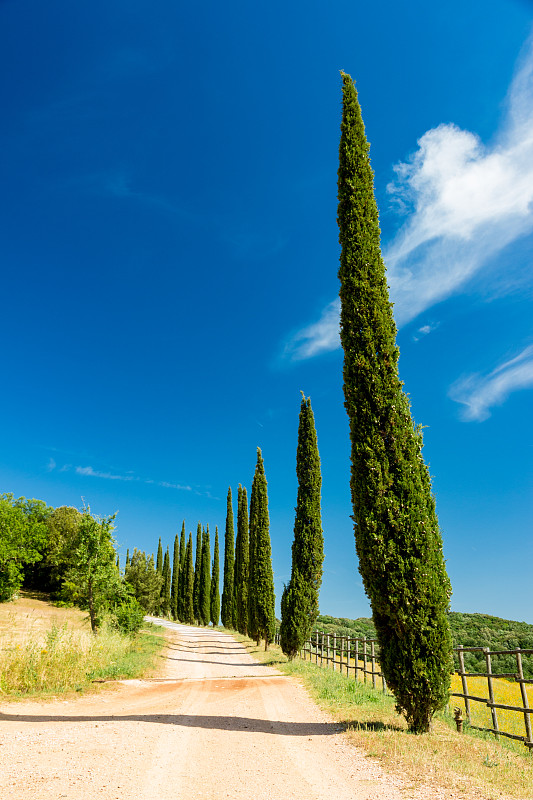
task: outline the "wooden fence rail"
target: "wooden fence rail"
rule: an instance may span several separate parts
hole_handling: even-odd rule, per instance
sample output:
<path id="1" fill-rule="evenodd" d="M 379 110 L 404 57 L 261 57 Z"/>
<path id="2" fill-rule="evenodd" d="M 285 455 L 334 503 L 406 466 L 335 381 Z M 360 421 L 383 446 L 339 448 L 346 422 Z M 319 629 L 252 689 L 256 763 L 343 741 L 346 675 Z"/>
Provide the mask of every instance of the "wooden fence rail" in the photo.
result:
<path id="1" fill-rule="evenodd" d="M 527 685 L 533 684 L 533 680 L 524 677 L 522 656 L 533 658 L 533 650 L 523 649 L 492 651 L 487 647 L 469 647 L 460 646 L 454 649 L 460 668 L 454 672 L 461 678 L 462 692 L 451 692 L 449 696 L 463 699 L 466 718 L 471 727 L 493 733 L 496 738 L 501 736 L 520 741 L 533 752 L 532 708 L 529 703 Z M 371 683 L 375 690 L 379 683 L 383 692 L 388 693 L 385 679 L 379 668 L 379 646 L 376 638 L 339 636 L 322 632 L 317 630 L 304 643 L 300 652 L 300 658 L 313 661 L 318 665 L 338 669 L 341 673 L 360 681 Z M 519 683 L 522 705 L 513 705 L 495 702 L 494 679 L 504 678 Z M 506 711 L 523 715 L 524 735 L 519 735 L 507 732 L 501 728 L 498 710 Z M 483 653 L 487 670 L 483 672 L 466 672 L 464 658 L 464 653 Z M 473 725 L 471 702 L 482 704 L 490 710 L 491 726 Z M 498 672 L 493 669 L 493 657 L 513 655 L 516 660 L 516 672 Z M 470 693 L 468 687 L 468 678 L 485 678 L 487 682 L 487 697 L 481 697 Z M 274 641 L 279 644 L 279 630 Z"/>

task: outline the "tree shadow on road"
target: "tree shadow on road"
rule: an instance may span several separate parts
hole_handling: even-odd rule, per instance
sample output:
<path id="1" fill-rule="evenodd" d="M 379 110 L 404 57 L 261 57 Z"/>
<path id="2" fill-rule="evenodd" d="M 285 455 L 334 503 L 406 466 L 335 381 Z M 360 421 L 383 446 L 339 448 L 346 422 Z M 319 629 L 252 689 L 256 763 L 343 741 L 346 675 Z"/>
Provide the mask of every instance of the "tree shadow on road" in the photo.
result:
<path id="1" fill-rule="evenodd" d="M 325 736 L 336 735 L 344 730 L 344 726 L 337 722 L 316 723 L 310 722 L 287 722 L 235 716 L 207 716 L 172 714 L 163 714 L 99 715 L 89 716 L 0 714 L 0 722 L 11 722 L 35 724 L 40 723 L 98 723 L 139 722 L 215 730 L 236 731 L 246 731 L 250 733 L 262 733 L 287 736 Z"/>

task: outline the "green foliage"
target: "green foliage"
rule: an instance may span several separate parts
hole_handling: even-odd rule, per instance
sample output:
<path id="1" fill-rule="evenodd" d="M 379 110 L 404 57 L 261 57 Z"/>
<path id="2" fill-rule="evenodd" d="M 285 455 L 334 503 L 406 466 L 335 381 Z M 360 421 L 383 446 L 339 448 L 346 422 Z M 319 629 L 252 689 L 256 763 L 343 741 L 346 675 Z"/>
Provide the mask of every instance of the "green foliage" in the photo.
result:
<path id="1" fill-rule="evenodd" d="M 160 614 L 166 617 L 170 615 L 171 593 L 171 572 L 170 563 L 169 548 L 167 547 L 164 557 L 162 572 L 162 576 L 163 580 L 160 597 Z"/>
<path id="2" fill-rule="evenodd" d="M 381 255 L 379 223 L 366 137 L 355 87 L 349 75 L 343 74 L 343 103 L 338 180 L 338 216 L 341 250 L 339 277 L 341 282 L 341 341 L 344 351 L 344 382 L 345 404 L 349 419 L 352 450 L 351 490 L 359 568 L 371 603 L 381 651 L 381 667 L 412 732 L 428 731 L 432 715 L 447 702 L 450 679 L 451 639 L 446 615 L 451 589 L 446 571 L 428 471 L 422 456 L 422 437 L 411 418 L 409 403 L 398 376 L 396 334 Z"/>
<path id="3" fill-rule="evenodd" d="M 248 626 L 248 594 L 249 572 L 249 541 L 248 518 L 248 505 L 246 488 L 239 484 L 238 493 L 238 504 L 237 533 L 235 549 L 234 589 L 235 628 L 243 635 L 247 636 Z"/>
<path id="4" fill-rule="evenodd" d="M 215 536 L 214 553 L 211 576 L 210 593 L 210 620 L 214 627 L 219 624 L 220 612 L 219 574 L 219 542 L 218 529 L 216 526 L 215 531 Z"/>
<path id="5" fill-rule="evenodd" d="M 106 610 L 126 596 L 126 589 L 115 566 L 115 541 L 112 536 L 114 515 L 106 518 L 99 518 L 91 514 L 89 508 L 84 508 L 74 542 L 71 564 L 66 573 L 64 587 L 66 594 L 77 605 L 88 610 L 93 633 L 97 631 Z"/>
<path id="6" fill-rule="evenodd" d="M 323 550 L 323 537 L 321 523 L 320 495 L 321 491 L 321 470 L 314 419 L 310 398 L 306 398 L 302 395 L 299 423 L 296 468 L 298 482 L 298 491 L 292 550 L 292 567 L 290 580 L 283 593 L 281 604 L 281 614 L 280 641 L 283 652 L 291 659 L 297 655 L 312 629 L 318 614 L 318 598 L 322 578 Z"/>
<path id="7" fill-rule="evenodd" d="M 170 604 L 170 612 L 174 621 L 178 618 L 177 608 L 178 608 L 179 585 L 180 565 L 179 542 L 177 533 L 174 542 L 172 575 Z M 182 538 L 184 535 L 184 531 L 182 527 Z"/>
<path id="8" fill-rule="evenodd" d="M 177 591 L 176 604 L 176 614 L 175 618 L 179 619 L 183 618 L 184 599 L 185 587 L 187 579 L 185 575 L 186 548 L 185 533 L 185 521 L 183 521 L 180 538 L 179 553 L 179 570 Z M 174 578 L 174 571 L 173 573 L 173 580 Z"/>
<path id="9" fill-rule="evenodd" d="M 223 627 L 235 629 L 235 623 L 236 619 L 234 599 L 234 571 L 235 567 L 234 536 L 234 524 L 231 487 L 229 487 L 227 497 L 227 509 L 225 533 L 225 543 L 224 562 L 223 585 L 221 614 Z"/>
<path id="10" fill-rule="evenodd" d="M 143 624 L 144 616 L 144 610 L 135 597 L 129 597 L 116 605 L 112 612 L 110 619 L 112 624 L 116 629 L 125 634 L 133 634 L 139 631 Z"/>
<path id="11" fill-rule="evenodd" d="M 196 621 L 200 622 L 200 595 L 201 575 L 202 553 L 202 529 L 199 521 L 197 528 L 196 543 L 195 562 L 194 577 L 193 600 L 194 617 Z"/>
<path id="12" fill-rule="evenodd" d="M 134 549 L 131 559 L 125 570 L 125 580 L 130 587 L 135 597 L 146 614 L 152 615 L 156 613 L 158 607 L 162 581 L 162 576 L 157 573 L 154 564 L 153 556 L 147 557 L 144 551 Z"/>
<path id="13" fill-rule="evenodd" d="M 205 626 L 208 626 L 210 621 L 210 542 L 209 525 L 202 532 L 201 566 L 200 577 L 200 592 L 199 601 L 200 623 Z"/>
<path id="14" fill-rule="evenodd" d="M 193 555 L 192 534 L 189 534 L 188 542 L 186 547 L 185 558 L 184 579 L 186 575 L 183 585 L 183 600 L 181 621 L 187 624 L 194 624 L 195 619 L 193 602 L 194 580 L 195 574 L 193 564 Z"/>
<path id="15" fill-rule="evenodd" d="M 270 540 L 267 486 L 261 450 L 257 448 L 257 462 L 251 492 L 249 527 L 250 535 L 250 561 L 248 599 L 248 631 L 250 636 L 258 642 L 265 639 L 265 650 L 273 639 L 275 626 L 275 601 Z"/>
<path id="16" fill-rule="evenodd" d="M 338 636 L 348 636 L 362 638 L 376 638 L 376 630 L 372 619 L 368 618 L 360 618 L 353 620 L 345 618 L 336 618 L 326 615 L 319 615 L 316 620 L 315 629 L 325 633 L 334 634 Z"/>
<path id="17" fill-rule="evenodd" d="M 46 520 L 51 512 L 42 501 L 21 498 L 15 499 L 12 494 L 1 494 L 0 499 L 0 603 L 8 600 L 17 593 L 23 582 L 25 569 L 41 560 L 43 551 L 46 545 L 47 533 Z"/>
<path id="18" fill-rule="evenodd" d="M 521 649 L 533 650 L 533 625 L 527 623 L 507 620 L 484 614 L 450 612 L 448 617 L 452 634 L 454 648 L 461 644 L 465 647 L 488 647 L 494 651 Z M 497 673 L 516 673 L 516 659 L 514 655 L 499 655 L 492 657 L 492 670 Z M 466 670 L 472 672 L 484 672 L 486 668 L 484 653 L 464 653 L 464 659 Z M 525 678 L 533 679 L 533 660 L 529 658 L 523 658 L 523 666 Z M 456 653 L 454 655 L 456 669 L 459 665 Z"/>

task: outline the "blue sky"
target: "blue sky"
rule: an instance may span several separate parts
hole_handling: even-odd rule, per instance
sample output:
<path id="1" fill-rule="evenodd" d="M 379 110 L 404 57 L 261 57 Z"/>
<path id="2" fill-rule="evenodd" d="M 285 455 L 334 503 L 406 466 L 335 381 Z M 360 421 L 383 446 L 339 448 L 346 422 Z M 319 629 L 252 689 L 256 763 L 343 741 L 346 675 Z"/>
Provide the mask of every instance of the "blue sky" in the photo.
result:
<path id="1" fill-rule="evenodd" d="M 400 368 L 416 422 L 425 426 L 425 459 L 429 463 L 453 590 L 452 609 L 532 621 L 531 556 L 533 334 L 532 329 L 533 161 L 533 4 L 524 0 L 376 3 L 201 3 L 96 0 L 89 5 L 62 0 L 0 0 L 0 143 L 2 295 L 1 491 L 80 507 L 83 499 L 97 515 L 117 514 L 116 536 L 121 548 L 156 550 L 158 537 L 170 546 L 184 518 L 188 532 L 200 521 L 224 532 L 227 486 L 251 485 L 258 446 L 262 448 L 268 484 L 277 601 L 289 576 L 296 492 L 295 455 L 301 389 L 312 398 L 322 463 L 325 558 L 320 611 L 349 618 L 369 614 L 357 567 L 350 516 L 348 427 L 342 396 L 342 355 L 338 340 L 338 235 L 336 223 L 336 179 L 341 102 L 341 68 L 356 80 L 371 151 L 385 258 L 399 332 Z"/>

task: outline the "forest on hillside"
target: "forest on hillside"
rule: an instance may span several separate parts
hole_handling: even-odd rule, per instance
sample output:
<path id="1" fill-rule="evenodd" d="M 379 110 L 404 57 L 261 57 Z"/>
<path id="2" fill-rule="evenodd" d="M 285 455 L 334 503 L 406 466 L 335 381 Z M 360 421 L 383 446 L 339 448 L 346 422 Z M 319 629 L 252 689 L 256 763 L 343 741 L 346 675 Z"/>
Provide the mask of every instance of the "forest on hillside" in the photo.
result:
<path id="1" fill-rule="evenodd" d="M 533 649 L 533 624 L 503 619 L 495 616 L 477 613 L 448 612 L 448 618 L 452 635 L 454 649 L 461 645 L 468 647 L 488 647 L 492 651 L 522 649 Z M 350 619 L 321 615 L 317 617 L 316 629 L 325 633 L 345 636 L 375 638 L 377 634 L 371 618 Z M 516 672 L 516 658 L 512 655 L 492 656 L 492 668 L 495 673 Z M 467 672 L 482 672 L 486 670 L 484 653 L 465 653 L 464 658 Z M 523 664 L 526 677 L 533 678 L 533 656 L 526 657 Z M 458 669 L 457 653 L 453 653 L 455 664 Z"/>

